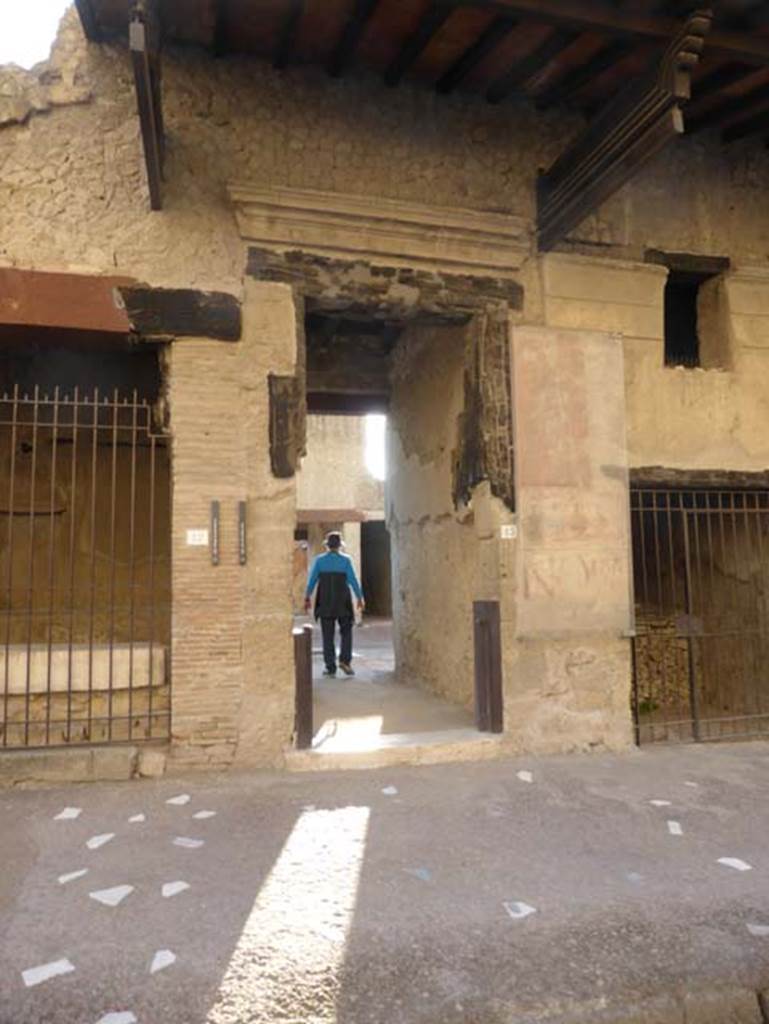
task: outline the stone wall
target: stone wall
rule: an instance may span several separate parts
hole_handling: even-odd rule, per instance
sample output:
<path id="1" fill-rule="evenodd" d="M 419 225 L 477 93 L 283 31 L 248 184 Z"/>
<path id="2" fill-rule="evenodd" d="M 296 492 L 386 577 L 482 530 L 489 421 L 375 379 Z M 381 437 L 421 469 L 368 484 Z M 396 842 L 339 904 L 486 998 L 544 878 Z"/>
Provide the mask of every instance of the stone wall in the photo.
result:
<path id="1" fill-rule="evenodd" d="M 174 342 L 168 368 L 173 452 L 174 736 L 179 764 L 278 763 L 291 732 L 293 677 L 290 631 L 295 482 L 276 479 L 269 468 L 267 376 L 297 373 L 296 335 L 302 321 L 289 286 L 243 281 L 246 255 L 225 187 L 232 179 L 514 214 L 532 225 L 537 170 L 550 164 L 579 123 L 576 117 L 515 102 L 494 108 L 473 97 L 443 97 L 413 84 L 386 93 L 375 78 L 357 75 L 331 82 L 320 69 L 294 69 L 279 75 L 267 64 L 241 58 L 216 61 L 196 50 L 165 52 L 163 87 L 168 146 L 165 210 L 149 211 L 128 53 L 119 47 L 86 45 L 73 10 L 69 12 L 49 66 L 28 74 L 0 69 L 0 264 L 132 276 L 150 284 L 221 289 L 245 298 L 244 340 L 234 345 L 185 337 Z M 387 509 L 397 556 L 394 594 L 401 665 L 435 689 L 464 704 L 471 698 L 471 599 L 498 596 L 502 603 L 507 723 L 521 749 L 564 749 L 622 745 L 628 740 L 629 654 L 618 593 L 626 583 L 618 561 L 607 575 L 596 569 L 586 550 L 628 524 L 621 502 L 625 421 L 618 413 L 622 379 L 596 391 L 594 332 L 623 332 L 629 463 L 750 469 L 769 466 L 767 359 L 769 292 L 763 270 L 769 245 L 769 214 L 765 201 L 769 154 L 757 144 L 726 149 L 706 135 L 673 145 L 574 233 L 563 254 L 528 258 L 516 276 L 525 287 L 524 307 L 514 322 L 546 325 L 535 356 L 516 366 L 516 458 L 559 468 L 548 447 L 571 435 L 574 447 L 562 467 L 577 478 L 571 491 L 557 481 L 551 493 L 524 471 L 519 480 L 519 540 L 500 544 L 498 528 L 508 513 L 482 482 L 458 510 L 452 498 L 452 466 L 464 404 L 465 332 L 462 328 L 409 328 L 392 399 L 400 421 L 391 448 L 396 489 Z M 665 369 L 662 348 L 663 269 L 639 263 L 646 247 L 730 256 L 735 270 L 723 282 L 728 370 Z M 543 529 L 590 533 L 590 543 L 567 573 L 568 589 L 549 592 L 533 562 Z M 222 501 L 222 563 L 212 567 L 207 549 L 187 546 L 186 530 L 207 526 L 211 499 Z M 582 429 L 570 414 L 580 403 L 612 418 L 617 453 L 609 454 L 606 435 Z M 235 503 L 248 500 L 248 565 L 237 565 Z M 555 628 L 549 612 L 555 599 L 574 616 Z M 524 365 L 538 388 L 522 386 Z M 549 374 L 536 376 L 536 359 L 543 359 Z"/>
<path id="2" fill-rule="evenodd" d="M 611 331 L 622 335 L 624 350 L 628 461 L 631 466 L 757 470 L 769 467 L 769 434 L 765 427 L 769 410 L 769 274 L 760 270 L 735 270 L 724 275 L 720 285 L 715 329 L 721 345 L 722 368 L 665 367 L 663 305 L 666 270 L 660 266 L 553 253 L 541 259 L 545 322 L 556 327 Z M 717 362 L 711 348 L 716 344 L 711 338 L 710 363 Z"/>

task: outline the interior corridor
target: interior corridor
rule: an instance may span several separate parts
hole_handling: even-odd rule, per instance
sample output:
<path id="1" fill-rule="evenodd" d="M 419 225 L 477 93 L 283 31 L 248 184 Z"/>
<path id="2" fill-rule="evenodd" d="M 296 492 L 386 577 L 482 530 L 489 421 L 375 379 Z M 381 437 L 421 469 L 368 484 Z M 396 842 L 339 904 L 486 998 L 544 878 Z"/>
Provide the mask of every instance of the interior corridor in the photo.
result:
<path id="1" fill-rule="evenodd" d="M 314 725 L 313 749 L 323 752 L 337 752 L 363 750 L 412 741 L 415 734 L 436 733 L 454 730 L 474 729 L 472 714 L 461 707 L 438 698 L 417 685 L 410 685 L 396 681 L 392 640 L 392 624 L 390 620 L 365 618 L 363 624 L 355 627 L 353 637 L 354 648 L 353 663 L 355 677 L 324 677 L 320 630 L 316 625 L 313 633 Z M 312 621 L 306 617 L 297 624 Z"/>

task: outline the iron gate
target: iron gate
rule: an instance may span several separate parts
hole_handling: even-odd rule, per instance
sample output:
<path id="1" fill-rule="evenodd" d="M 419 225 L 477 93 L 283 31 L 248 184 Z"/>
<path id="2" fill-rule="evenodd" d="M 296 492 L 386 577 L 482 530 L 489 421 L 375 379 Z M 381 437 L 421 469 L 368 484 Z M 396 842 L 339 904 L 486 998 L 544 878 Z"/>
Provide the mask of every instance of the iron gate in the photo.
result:
<path id="1" fill-rule="evenodd" d="M 136 395 L 79 391 L 21 394 L 18 387 L 0 397 L 0 699 L 0 746 L 8 748 L 166 738 L 170 724 L 170 682 L 168 660 L 170 629 L 170 486 L 166 440 L 153 421 L 153 406 Z"/>
<path id="2" fill-rule="evenodd" d="M 637 487 L 630 490 L 636 626 L 633 648 L 634 672 L 633 700 L 638 741 L 736 739 L 768 733 L 769 725 L 769 490 L 674 490 Z"/>

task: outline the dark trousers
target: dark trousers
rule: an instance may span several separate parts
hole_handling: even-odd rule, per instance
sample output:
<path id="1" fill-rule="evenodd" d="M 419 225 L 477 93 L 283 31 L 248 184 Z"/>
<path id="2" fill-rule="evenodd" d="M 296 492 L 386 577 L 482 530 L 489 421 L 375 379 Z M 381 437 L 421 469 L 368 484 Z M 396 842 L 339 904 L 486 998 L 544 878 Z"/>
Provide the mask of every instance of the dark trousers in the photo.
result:
<path id="1" fill-rule="evenodd" d="M 350 664 L 352 656 L 352 640 L 353 616 L 345 616 L 338 619 L 322 617 L 320 620 L 323 640 L 323 651 L 325 666 L 328 671 L 335 671 L 337 666 L 335 643 L 335 628 L 338 620 L 341 639 L 341 648 L 338 661 L 345 664 Z"/>

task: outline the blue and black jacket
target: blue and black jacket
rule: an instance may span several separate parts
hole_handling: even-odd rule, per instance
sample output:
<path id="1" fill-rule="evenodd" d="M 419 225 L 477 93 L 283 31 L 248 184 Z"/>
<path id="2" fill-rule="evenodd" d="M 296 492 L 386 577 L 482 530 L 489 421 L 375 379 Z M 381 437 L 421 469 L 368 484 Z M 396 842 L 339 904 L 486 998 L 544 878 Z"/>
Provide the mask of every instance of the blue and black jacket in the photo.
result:
<path id="1" fill-rule="evenodd" d="M 316 557 L 312 565 L 306 592 L 308 599 L 317 585 L 314 614 L 316 619 L 325 618 L 339 619 L 353 616 L 353 609 L 350 588 L 358 600 L 362 600 L 362 591 L 356 575 L 352 560 L 349 556 L 338 551 L 329 551 Z"/>

